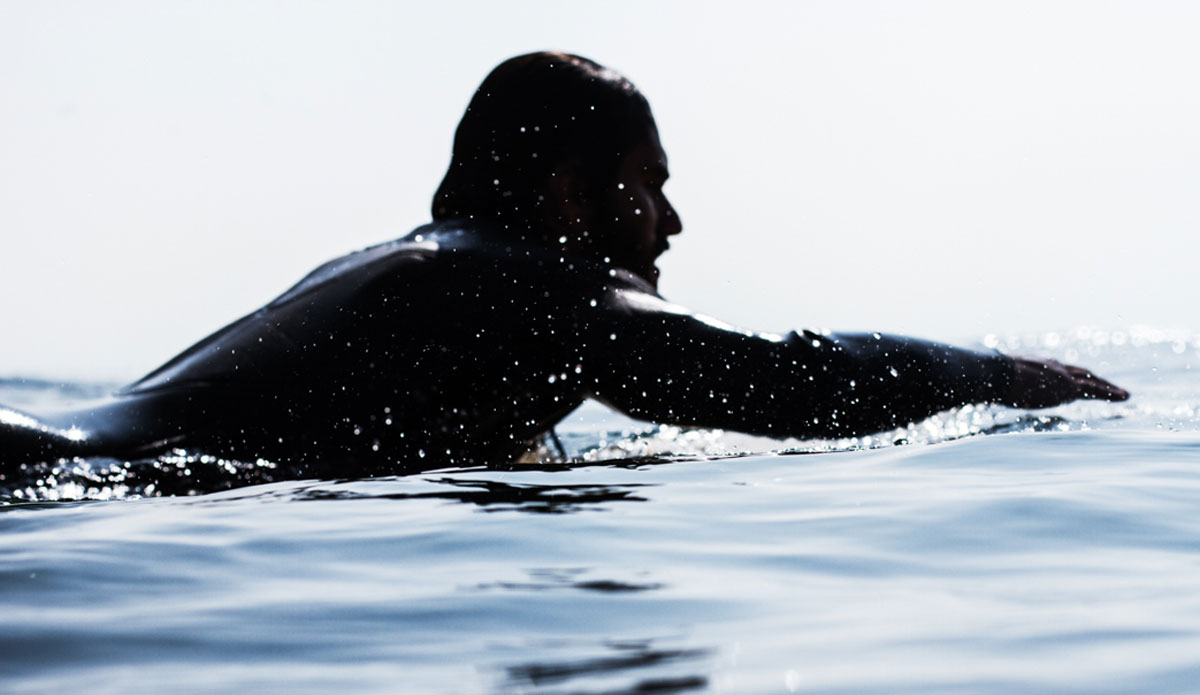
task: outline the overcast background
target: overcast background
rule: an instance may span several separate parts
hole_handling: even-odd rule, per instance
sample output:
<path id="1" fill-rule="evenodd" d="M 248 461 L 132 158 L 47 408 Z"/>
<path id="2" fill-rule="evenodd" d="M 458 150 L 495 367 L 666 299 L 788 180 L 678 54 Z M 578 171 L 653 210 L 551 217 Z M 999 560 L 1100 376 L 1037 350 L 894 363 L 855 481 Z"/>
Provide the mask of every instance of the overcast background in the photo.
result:
<path id="1" fill-rule="evenodd" d="M 62 2 L 2 0 L 0 9 L 0 375 L 127 380 L 137 377 L 211 331 L 264 303 L 324 259 L 403 234 L 428 219 L 428 201 L 447 165 L 454 127 L 475 86 L 498 61 L 518 53 L 551 47 L 581 53 L 626 73 L 649 95 L 674 174 L 667 189 L 686 226 L 663 261 L 662 292 L 678 303 L 747 327 L 781 331 L 796 327 L 894 331 L 953 341 L 974 341 L 986 333 L 1145 323 L 1196 328 L 1197 260 L 1200 256 L 1200 2 L 781 2 L 736 9 L 723 2 L 441 2 Z"/>

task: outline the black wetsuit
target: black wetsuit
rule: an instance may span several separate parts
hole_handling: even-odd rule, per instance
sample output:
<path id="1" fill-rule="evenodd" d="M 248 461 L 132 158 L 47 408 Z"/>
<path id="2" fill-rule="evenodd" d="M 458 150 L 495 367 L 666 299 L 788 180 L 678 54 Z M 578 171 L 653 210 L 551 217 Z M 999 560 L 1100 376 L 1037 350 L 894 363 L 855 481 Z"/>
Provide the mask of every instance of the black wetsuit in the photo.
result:
<path id="1" fill-rule="evenodd" d="M 813 437 L 850 436 L 892 428 L 954 406 L 997 399 L 1007 390 L 1013 364 L 1005 357 L 893 336 L 792 333 L 784 337 L 738 331 L 664 301 L 649 284 L 628 272 L 505 238 L 501 233 L 476 226 L 441 223 L 420 228 L 408 236 L 325 263 L 272 303 L 219 331 L 106 401 L 85 408 L 24 419 L 0 408 L 0 469 L 19 461 L 64 456 L 141 457 L 178 447 L 241 460 L 263 459 L 289 464 L 298 474 L 321 471 L 358 475 L 510 461 L 589 396 L 635 417 L 661 423 L 722 428 L 772 436 Z"/>

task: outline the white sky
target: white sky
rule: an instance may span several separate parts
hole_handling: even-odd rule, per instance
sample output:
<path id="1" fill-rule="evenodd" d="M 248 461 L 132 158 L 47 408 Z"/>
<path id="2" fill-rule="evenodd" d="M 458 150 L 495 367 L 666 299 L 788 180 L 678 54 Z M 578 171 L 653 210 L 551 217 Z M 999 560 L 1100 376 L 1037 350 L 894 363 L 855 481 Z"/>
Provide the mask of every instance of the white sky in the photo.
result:
<path id="1" fill-rule="evenodd" d="M 401 235 L 428 219 L 428 201 L 447 165 L 453 130 L 475 86 L 498 61 L 519 53 L 551 47 L 580 53 L 629 74 L 652 101 L 674 174 L 667 190 L 686 226 L 663 261 L 662 291 L 671 300 L 749 328 L 781 331 L 797 327 L 892 331 L 962 342 L 995 332 L 1146 323 L 1194 328 L 1200 221 L 1200 2 L 780 2 L 735 9 L 731 2 L 294 2 L 62 2 L 7 0 L 0 6 L 0 374 L 132 380 L 209 332 L 270 300 L 313 266 L 348 250 Z"/>

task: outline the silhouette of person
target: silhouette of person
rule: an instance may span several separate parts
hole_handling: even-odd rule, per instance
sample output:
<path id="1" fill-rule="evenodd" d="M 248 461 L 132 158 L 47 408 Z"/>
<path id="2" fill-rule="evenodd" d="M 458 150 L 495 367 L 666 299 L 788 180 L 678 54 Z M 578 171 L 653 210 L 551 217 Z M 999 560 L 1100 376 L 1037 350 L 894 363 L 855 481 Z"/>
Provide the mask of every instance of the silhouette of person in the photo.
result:
<path id="1" fill-rule="evenodd" d="M 511 462 L 588 397 L 597 399 L 633 417 L 660 423 L 729 429 L 778 437 L 851 437 L 900 426 L 952 407 L 979 402 L 1038 409 L 1080 398 L 1124 400 L 1128 393 L 1078 367 L 879 334 L 841 335 L 803 331 L 780 336 L 739 331 L 670 303 L 658 295 L 656 259 L 683 227 L 663 192 L 667 162 L 647 100 L 626 78 L 582 57 L 559 53 L 536 53 L 508 59 L 492 71 L 475 93 L 455 134 L 452 162 L 432 202 L 433 221 L 404 237 L 325 263 L 265 307 L 223 328 L 109 399 L 86 407 L 34 416 L 0 408 L 0 470 L 19 462 L 66 456 L 148 457 L 177 447 L 239 460 L 276 461 L 296 475 L 382 474 L 452 466 Z"/>

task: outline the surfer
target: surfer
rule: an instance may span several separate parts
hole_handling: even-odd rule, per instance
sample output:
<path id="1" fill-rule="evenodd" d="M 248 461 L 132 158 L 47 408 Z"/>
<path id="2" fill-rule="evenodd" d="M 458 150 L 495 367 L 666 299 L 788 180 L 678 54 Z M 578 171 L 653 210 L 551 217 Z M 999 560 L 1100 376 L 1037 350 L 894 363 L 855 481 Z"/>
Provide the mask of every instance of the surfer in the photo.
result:
<path id="1" fill-rule="evenodd" d="M 34 415 L 0 408 L 0 471 L 24 461 L 74 456 L 149 457 L 178 448 L 241 460 L 265 459 L 285 465 L 295 474 L 361 475 L 512 461 L 587 398 L 595 398 L 633 417 L 660 423 L 719 428 L 779 437 L 848 437 L 898 427 L 955 406 L 978 402 L 1037 409 L 1081 398 L 1124 400 L 1128 393 L 1080 368 L 887 335 L 840 335 L 803 331 L 781 336 L 740 331 L 671 304 L 658 294 L 656 260 L 683 226 L 663 192 L 668 165 L 647 100 L 626 78 L 583 57 L 537 52 L 504 61 L 479 86 L 456 132 L 450 167 L 432 202 L 433 222 L 404 237 L 325 263 L 268 305 L 213 334 L 107 400 L 81 408 Z"/>

